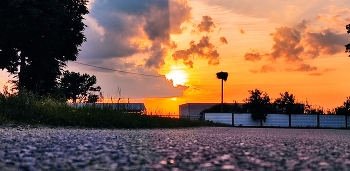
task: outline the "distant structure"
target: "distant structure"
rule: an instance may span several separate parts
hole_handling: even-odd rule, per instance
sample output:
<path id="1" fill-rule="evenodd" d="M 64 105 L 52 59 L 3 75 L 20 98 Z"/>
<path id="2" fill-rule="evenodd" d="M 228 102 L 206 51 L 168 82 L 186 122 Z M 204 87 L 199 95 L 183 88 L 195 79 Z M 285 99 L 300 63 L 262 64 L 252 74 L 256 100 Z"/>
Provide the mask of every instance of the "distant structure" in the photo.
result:
<path id="1" fill-rule="evenodd" d="M 110 108 L 120 110 L 126 113 L 131 114 L 146 114 L 146 108 L 144 104 L 142 103 L 74 103 L 76 104 L 71 103 L 69 104 L 75 107 L 93 106 L 101 108 Z"/>
<path id="2" fill-rule="evenodd" d="M 200 118 L 200 113 L 204 110 L 209 108 L 215 105 L 221 104 L 219 103 L 187 103 L 185 104 L 179 105 L 179 118 L 186 118 L 192 120 L 199 120 Z M 228 104 L 235 104 L 233 103 L 225 103 Z"/>

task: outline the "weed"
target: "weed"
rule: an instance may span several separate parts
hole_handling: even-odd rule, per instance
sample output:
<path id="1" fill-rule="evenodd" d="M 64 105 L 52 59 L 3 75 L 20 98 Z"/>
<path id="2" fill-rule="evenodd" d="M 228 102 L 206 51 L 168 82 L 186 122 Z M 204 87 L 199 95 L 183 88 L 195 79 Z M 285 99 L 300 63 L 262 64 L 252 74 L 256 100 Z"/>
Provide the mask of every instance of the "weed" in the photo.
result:
<path id="1" fill-rule="evenodd" d="M 48 97 L 40 97 L 34 94 L 25 92 L 19 94 L 6 96 L 0 93 L 0 124 L 12 123 L 16 123 L 36 125 L 61 126 L 89 127 L 98 128 L 172 128 L 187 127 L 210 126 L 219 125 L 213 123 L 201 121 L 191 121 L 187 119 L 167 118 L 156 116 L 151 116 L 135 114 L 129 114 L 123 111 L 108 106 L 100 108 L 94 105 L 87 105 L 80 107 L 69 106 L 66 102 L 61 101 Z"/>

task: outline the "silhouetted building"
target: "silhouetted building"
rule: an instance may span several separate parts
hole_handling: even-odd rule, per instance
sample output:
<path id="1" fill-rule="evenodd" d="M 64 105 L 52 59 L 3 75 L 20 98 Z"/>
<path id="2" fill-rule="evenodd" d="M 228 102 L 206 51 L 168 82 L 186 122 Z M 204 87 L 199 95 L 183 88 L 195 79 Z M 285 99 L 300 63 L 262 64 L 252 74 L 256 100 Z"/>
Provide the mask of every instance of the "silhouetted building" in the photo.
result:
<path id="1" fill-rule="evenodd" d="M 186 118 L 192 120 L 199 120 L 200 118 L 200 114 L 203 110 L 208 109 L 213 106 L 216 105 L 221 104 L 219 103 L 188 103 L 180 105 L 179 106 L 179 118 Z M 235 103 L 224 103 L 227 104 L 233 105 Z"/>
<path id="2" fill-rule="evenodd" d="M 93 106 L 101 108 L 110 108 L 122 111 L 126 113 L 133 114 L 145 114 L 146 112 L 146 108 L 144 104 L 142 103 L 74 103 L 76 104 L 71 103 L 70 105 L 77 107 L 92 106 Z"/>

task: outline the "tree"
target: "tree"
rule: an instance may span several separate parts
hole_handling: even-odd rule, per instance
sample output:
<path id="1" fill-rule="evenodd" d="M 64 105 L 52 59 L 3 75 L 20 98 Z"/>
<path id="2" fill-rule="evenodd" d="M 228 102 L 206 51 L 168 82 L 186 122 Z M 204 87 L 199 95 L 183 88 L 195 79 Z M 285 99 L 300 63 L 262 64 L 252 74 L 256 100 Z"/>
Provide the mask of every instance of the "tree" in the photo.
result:
<path id="1" fill-rule="evenodd" d="M 251 116 L 254 121 L 259 120 L 260 120 L 262 126 L 262 121 L 266 122 L 266 118 L 267 114 L 271 109 L 270 110 L 271 105 L 269 96 L 267 95 L 268 94 L 257 89 L 254 90 L 249 90 L 250 96 L 243 101 L 245 102 L 244 106 L 251 114 Z"/>
<path id="2" fill-rule="evenodd" d="M 221 112 L 223 112 L 223 105 L 224 107 L 223 102 L 223 82 L 227 80 L 228 76 L 228 73 L 226 72 L 221 72 L 223 71 L 216 73 L 217 78 L 220 79 L 221 79 Z"/>
<path id="3" fill-rule="evenodd" d="M 0 0 L 0 68 L 14 75 L 17 80 L 16 83 L 19 88 L 24 88 L 35 93 L 44 94 L 52 92 L 57 84 L 57 80 L 61 72 L 62 68 L 68 60 L 76 60 L 79 51 L 79 47 L 86 39 L 83 32 L 86 26 L 82 21 L 83 15 L 88 14 L 87 4 L 87 0 Z"/>
<path id="4" fill-rule="evenodd" d="M 87 74 L 80 75 L 80 73 L 65 71 L 64 71 L 62 76 L 60 80 L 60 88 L 64 93 L 66 97 L 67 100 L 70 99 L 75 103 L 78 98 L 80 103 L 85 101 L 92 102 L 96 102 L 98 98 L 97 95 L 94 95 L 93 92 L 98 92 L 102 89 L 101 88 L 100 86 L 94 87 L 97 81 L 95 76 L 91 76 Z"/>
<path id="5" fill-rule="evenodd" d="M 350 52 L 350 43 L 349 43 L 345 45 L 346 49 L 345 52 Z M 347 33 L 350 34 L 350 24 L 348 24 L 347 26 L 346 24 Z M 350 58 L 350 55 L 349 56 Z"/>
<path id="6" fill-rule="evenodd" d="M 289 92 L 283 92 L 285 93 L 280 93 L 280 97 L 278 98 L 274 101 L 274 104 L 276 108 L 278 113 L 292 114 L 293 113 L 295 114 L 300 113 L 304 113 L 304 105 L 300 104 L 295 102 L 295 97 L 293 94 L 289 94 Z"/>
<path id="7" fill-rule="evenodd" d="M 339 115 L 350 115 L 350 96 L 348 97 L 347 98 L 345 102 L 343 102 L 343 105 L 339 107 L 338 106 L 335 110 L 335 113 Z"/>

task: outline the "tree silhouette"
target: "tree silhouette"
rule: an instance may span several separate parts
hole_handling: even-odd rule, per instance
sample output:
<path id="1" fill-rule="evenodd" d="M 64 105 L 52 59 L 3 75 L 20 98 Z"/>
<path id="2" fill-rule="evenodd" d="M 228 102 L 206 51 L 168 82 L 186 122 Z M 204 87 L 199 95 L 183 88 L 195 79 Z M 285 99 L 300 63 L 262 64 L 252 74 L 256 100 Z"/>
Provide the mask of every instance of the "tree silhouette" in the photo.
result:
<path id="1" fill-rule="evenodd" d="M 271 109 L 270 97 L 267 95 L 268 94 L 257 89 L 254 90 L 249 90 L 250 96 L 243 101 L 245 102 L 244 106 L 251 114 L 251 116 L 254 121 L 259 120 L 260 120 L 262 126 L 262 121 L 266 122 L 266 118 L 267 114 Z"/>
<path id="2" fill-rule="evenodd" d="M 83 101 L 92 102 L 96 102 L 98 98 L 97 95 L 94 95 L 93 92 L 98 92 L 102 89 L 101 88 L 100 86 L 94 87 L 97 81 L 95 76 L 91 76 L 87 74 L 80 75 L 80 73 L 65 71 L 62 77 L 61 77 L 59 86 L 62 91 L 63 91 L 65 96 L 66 96 L 66 99 L 71 99 L 75 104 L 77 99 L 79 99 L 79 102 L 85 102 Z"/>
<path id="3" fill-rule="evenodd" d="M 226 72 L 221 72 L 223 71 L 216 73 L 217 78 L 220 79 L 221 79 L 221 112 L 223 112 L 223 90 L 224 86 L 223 88 L 224 81 L 226 81 L 228 77 L 228 73 Z"/>
<path id="4" fill-rule="evenodd" d="M 280 93 L 280 97 L 275 100 L 274 102 L 275 108 L 276 108 L 278 113 L 290 114 L 295 113 L 293 114 L 304 113 L 304 105 L 300 104 L 295 102 L 295 97 L 293 94 L 289 94 L 289 92 L 283 92 L 285 93 Z"/>
<path id="5" fill-rule="evenodd" d="M 65 65 L 68 60 L 76 60 L 79 51 L 79 47 L 86 39 L 83 32 L 86 26 L 82 21 L 83 15 L 88 14 L 87 4 L 87 0 L 0 0 L 0 69 L 5 69 L 11 74 L 15 75 L 17 86 L 39 94 L 51 93 L 57 84 L 56 80 L 61 74 L 61 70 Z"/>
<path id="6" fill-rule="evenodd" d="M 347 97 L 346 101 L 342 103 L 344 104 L 343 105 L 339 107 L 338 106 L 335 110 L 335 113 L 341 115 L 350 115 L 350 97 Z"/>
<path id="7" fill-rule="evenodd" d="M 345 45 L 346 49 L 345 53 L 346 52 L 350 52 L 350 43 L 346 44 L 348 45 Z M 347 33 L 350 34 L 350 24 L 348 24 L 347 26 L 346 24 Z M 350 58 L 350 55 L 349 56 Z"/>

